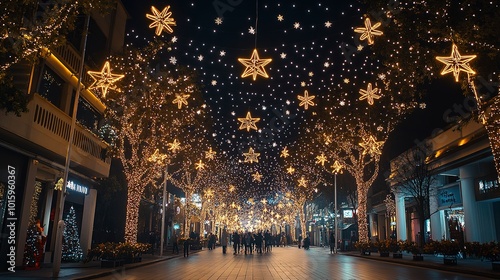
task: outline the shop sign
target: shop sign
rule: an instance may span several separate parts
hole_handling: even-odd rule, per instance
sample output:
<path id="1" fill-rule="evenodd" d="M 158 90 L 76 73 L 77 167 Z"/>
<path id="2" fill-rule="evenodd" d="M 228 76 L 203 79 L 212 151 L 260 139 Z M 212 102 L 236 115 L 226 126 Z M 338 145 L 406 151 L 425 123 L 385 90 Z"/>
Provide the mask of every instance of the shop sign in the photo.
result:
<path id="1" fill-rule="evenodd" d="M 353 211 L 351 210 L 343 210 L 343 217 L 346 218 L 353 218 Z"/>
<path id="2" fill-rule="evenodd" d="M 455 186 L 442 189 L 438 191 L 438 207 L 449 207 L 453 205 L 463 204 L 462 203 L 459 185 L 455 185 Z"/>
<path id="3" fill-rule="evenodd" d="M 88 193 L 88 187 L 80 185 L 79 184 L 72 181 L 68 181 L 67 185 L 67 189 L 81 193 L 87 195 Z"/>

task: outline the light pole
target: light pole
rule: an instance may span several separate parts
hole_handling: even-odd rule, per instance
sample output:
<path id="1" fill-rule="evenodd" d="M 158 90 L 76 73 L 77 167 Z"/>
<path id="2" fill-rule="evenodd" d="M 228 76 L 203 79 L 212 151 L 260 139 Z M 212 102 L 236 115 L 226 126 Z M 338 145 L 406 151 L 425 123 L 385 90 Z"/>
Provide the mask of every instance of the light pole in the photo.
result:
<path id="1" fill-rule="evenodd" d="M 335 238 L 334 253 L 337 254 L 337 249 L 338 231 L 338 223 L 337 216 L 338 218 L 337 209 L 337 180 L 336 180 L 338 172 L 342 173 L 341 169 L 342 169 L 343 166 L 337 161 L 336 160 L 332 166 L 334 174 L 334 204 L 335 210 L 334 208 L 335 216 L 334 228 L 335 234 Z"/>
<path id="2" fill-rule="evenodd" d="M 90 20 L 90 15 L 87 15 L 86 18 L 83 33 L 83 43 L 81 60 L 79 72 L 77 88 L 73 105 L 73 110 L 67 149 L 66 153 L 65 166 L 62 185 L 61 188 L 61 196 L 58 207 L 57 228 L 55 241 L 53 265 L 53 277 L 57 278 L 59 275 L 62 256 L 63 238 L 63 232 L 65 225 L 63 218 L 63 213 L 65 201 L 66 189 L 69 171 L 69 167 L 71 160 L 72 149 L 74 134 L 76 123 L 77 113 L 79 98 L 82 86 L 81 81 L 82 81 L 87 41 L 89 24 Z"/>

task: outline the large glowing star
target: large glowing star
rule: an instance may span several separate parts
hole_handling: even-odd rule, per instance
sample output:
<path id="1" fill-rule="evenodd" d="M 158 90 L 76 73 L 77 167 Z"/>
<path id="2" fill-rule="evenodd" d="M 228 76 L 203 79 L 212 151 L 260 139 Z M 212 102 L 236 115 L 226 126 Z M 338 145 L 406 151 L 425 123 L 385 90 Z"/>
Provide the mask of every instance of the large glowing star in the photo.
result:
<path id="1" fill-rule="evenodd" d="M 367 39 L 368 44 L 371 45 L 374 43 L 373 38 L 374 40 L 374 36 L 378 36 L 383 35 L 383 32 L 379 30 L 375 30 L 382 25 L 381 24 L 380 22 L 377 23 L 372 26 L 369 18 L 366 18 L 364 22 L 365 27 L 364 28 L 360 27 L 353 30 L 357 33 L 361 33 L 360 40 L 364 40 Z"/>
<path id="2" fill-rule="evenodd" d="M 321 153 L 321 155 L 317 156 L 316 159 L 316 163 L 321 164 L 323 167 L 325 163 L 326 162 L 328 161 L 325 155 L 323 154 L 325 153 Z"/>
<path id="3" fill-rule="evenodd" d="M 203 160 L 199 160 L 199 162 L 195 163 L 195 169 L 198 170 L 204 170 L 205 168 L 205 164 L 201 161 Z"/>
<path id="4" fill-rule="evenodd" d="M 188 94 L 177 94 L 176 92 L 175 97 L 175 98 L 172 102 L 173 104 L 177 104 L 178 105 L 178 109 L 181 109 L 183 104 L 187 106 L 188 104 L 187 99 L 191 96 Z"/>
<path id="5" fill-rule="evenodd" d="M 116 82 L 125 76 L 121 74 L 112 74 L 110 68 L 110 62 L 106 61 L 101 71 L 88 71 L 88 73 L 92 78 L 95 81 L 90 85 L 89 90 L 94 89 L 101 89 L 103 97 L 106 97 L 108 90 L 112 90 L 116 89 Z"/>
<path id="6" fill-rule="evenodd" d="M 149 28 L 155 28 L 156 26 L 155 35 L 160 36 L 163 30 L 165 30 L 169 33 L 173 33 L 173 28 L 172 30 L 171 26 L 176 26 L 176 22 L 172 17 L 171 19 L 172 12 L 169 11 L 170 6 L 166 6 L 161 12 L 153 6 L 152 5 L 151 10 L 153 14 L 146 14 L 147 18 L 153 21 L 149 26 Z"/>
<path id="7" fill-rule="evenodd" d="M 436 57 L 437 60 L 445 64 L 445 66 L 440 74 L 444 75 L 448 73 L 453 72 L 456 82 L 458 82 L 460 72 L 462 71 L 469 74 L 475 74 L 475 72 L 468 64 L 472 59 L 476 58 L 476 55 L 466 55 L 462 56 L 459 52 L 457 47 L 454 43 L 452 47 L 452 54 L 448 57 L 439 57 L 441 56 Z"/>
<path id="8" fill-rule="evenodd" d="M 253 180 L 254 181 L 261 182 L 263 175 L 262 175 L 257 171 L 256 173 L 252 174 Z"/>
<path id="9" fill-rule="evenodd" d="M 364 138 L 362 143 L 358 144 L 364 149 L 363 151 L 363 155 L 368 154 L 372 156 L 377 156 L 381 155 L 381 148 L 384 142 L 385 141 L 376 141 L 374 137 L 369 135 L 368 139 Z"/>
<path id="10" fill-rule="evenodd" d="M 366 90 L 362 89 L 361 88 L 359 92 L 361 95 L 358 100 L 362 100 L 367 99 L 369 105 L 373 105 L 374 103 L 374 99 L 378 99 L 382 96 L 375 94 L 380 90 L 377 88 L 372 89 L 372 84 L 370 83 L 369 82 Z"/>
<path id="11" fill-rule="evenodd" d="M 259 162 L 258 158 L 260 155 L 260 153 L 255 153 L 253 149 L 253 148 L 250 147 L 248 152 L 242 154 L 246 157 L 245 158 L 244 162 L 248 162 L 251 163 L 255 162 Z"/>
<path id="12" fill-rule="evenodd" d="M 210 159 L 214 159 L 214 158 L 216 154 L 216 152 L 212 150 L 211 146 L 209 149 L 209 151 L 205 152 L 205 158 Z"/>
<path id="13" fill-rule="evenodd" d="M 257 50 L 258 49 L 254 49 L 252 55 L 249 59 L 239 58 L 238 59 L 239 62 L 243 64 L 246 68 L 240 77 L 244 78 L 250 76 L 252 76 L 254 81 L 256 80 L 258 74 L 259 75 L 266 78 L 268 78 L 269 77 L 264 67 L 272 61 L 272 59 L 260 59 Z"/>
<path id="14" fill-rule="evenodd" d="M 161 163 L 167 158 L 167 155 L 159 152 L 159 149 L 156 149 L 152 155 L 148 158 L 148 161 L 152 162 Z"/>
<path id="15" fill-rule="evenodd" d="M 258 130 L 256 123 L 257 122 L 261 119 L 259 118 L 252 118 L 251 114 L 252 113 L 248 112 L 245 118 L 238 118 L 238 121 L 242 123 L 241 124 L 239 128 L 240 130 L 245 129 L 248 131 L 252 130 L 250 129 Z"/>
<path id="16" fill-rule="evenodd" d="M 179 143 L 177 139 L 173 139 L 175 140 L 171 143 L 167 143 L 168 147 L 168 151 L 169 150 L 175 153 L 176 151 L 180 149 L 180 141 Z"/>
<path id="17" fill-rule="evenodd" d="M 280 156 L 281 157 L 286 158 L 290 155 L 289 154 L 287 147 L 283 147 L 285 148 L 281 151 Z"/>
<path id="18" fill-rule="evenodd" d="M 342 172 L 342 170 L 343 166 L 337 161 L 335 161 L 333 165 L 331 167 L 334 174 L 341 174 Z"/>
<path id="19" fill-rule="evenodd" d="M 287 173 L 292 174 L 295 172 L 295 168 L 294 168 L 291 166 L 287 168 Z"/>
<path id="20" fill-rule="evenodd" d="M 298 185 L 302 187 L 307 187 L 307 180 L 303 177 L 301 177 L 298 181 Z"/>
<path id="21" fill-rule="evenodd" d="M 301 102 L 300 101 L 299 106 L 304 106 L 304 109 L 307 110 L 308 108 L 308 106 L 315 106 L 315 104 L 312 100 L 316 97 L 314 96 L 309 96 L 309 94 L 307 90 L 306 89 L 303 96 L 298 95 L 298 98 Z"/>

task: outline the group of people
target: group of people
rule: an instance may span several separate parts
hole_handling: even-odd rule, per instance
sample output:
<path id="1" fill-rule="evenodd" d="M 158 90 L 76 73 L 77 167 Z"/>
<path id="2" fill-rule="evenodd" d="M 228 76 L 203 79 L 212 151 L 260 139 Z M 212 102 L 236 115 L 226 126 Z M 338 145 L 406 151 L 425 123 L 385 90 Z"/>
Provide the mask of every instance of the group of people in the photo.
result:
<path id="1" fill-rule="evenodd" d="M 246 233 L 234 231 L 232 235 L 232 241 L 233 245 L 234 255 L 240 254 L 244 251 L 244 254 L 251 254 L 254 252 L 261 254 L 264 252 L 271 252 L 273 246 L 286 246 L 287 242 L 286 236 L 283 234 L 275 235 L 273 236 L 268 230 L 264 232 L 260 231 L 254 233 L 247 231 Z"/>

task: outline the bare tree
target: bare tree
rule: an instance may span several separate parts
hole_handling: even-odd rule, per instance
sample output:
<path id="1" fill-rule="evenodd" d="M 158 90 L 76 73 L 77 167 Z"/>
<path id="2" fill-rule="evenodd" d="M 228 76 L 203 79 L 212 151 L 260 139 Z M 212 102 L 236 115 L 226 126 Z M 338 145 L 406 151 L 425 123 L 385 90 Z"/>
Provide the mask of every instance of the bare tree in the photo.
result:
<path id="1" fill-rule="evenodd" d="M 418 216 L 419 216 L 420 236 L 419 244 L 423 246 L 424 242 L 424 236 L 423 232 L 426 219 L 430 218 L 429 201 L 431 186 L 436 177 L 431 173 L 431 168 L 427 160 L 430 150 L 430 145 L 423 143 L 409 150 L 406 151 L 391 162 L 391 175 L 387 180 L 391 186 L 393 192 L 413 199 Z"/>

